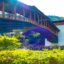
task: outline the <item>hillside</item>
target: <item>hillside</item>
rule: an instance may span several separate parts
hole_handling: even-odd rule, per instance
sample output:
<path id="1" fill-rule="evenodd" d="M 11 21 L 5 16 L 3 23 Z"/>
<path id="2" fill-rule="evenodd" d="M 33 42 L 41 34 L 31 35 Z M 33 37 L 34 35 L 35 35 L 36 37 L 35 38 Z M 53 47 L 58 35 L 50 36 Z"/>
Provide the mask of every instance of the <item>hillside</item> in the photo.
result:
<path id="1" fill-rule="evenodd" d="M 51 21 L 57 21 L 64 20 L 64 17 L 56 16 L 51 16 L 53 15 L 47 17 L 51 19 Z"/>

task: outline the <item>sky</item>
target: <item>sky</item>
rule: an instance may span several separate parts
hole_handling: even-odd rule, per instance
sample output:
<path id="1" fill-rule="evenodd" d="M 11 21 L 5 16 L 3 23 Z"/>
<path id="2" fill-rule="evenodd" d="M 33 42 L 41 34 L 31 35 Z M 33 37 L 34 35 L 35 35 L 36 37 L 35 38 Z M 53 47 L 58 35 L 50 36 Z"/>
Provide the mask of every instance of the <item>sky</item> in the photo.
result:
<path id="1" fill-rule="evenodd" d="M 57 16 L 64 17 L 64 0 L 17 0 L 19 1 L 32 6 L 33 4 L 35 6 L 40 10 L 46 15 L 53 15 Z"/>

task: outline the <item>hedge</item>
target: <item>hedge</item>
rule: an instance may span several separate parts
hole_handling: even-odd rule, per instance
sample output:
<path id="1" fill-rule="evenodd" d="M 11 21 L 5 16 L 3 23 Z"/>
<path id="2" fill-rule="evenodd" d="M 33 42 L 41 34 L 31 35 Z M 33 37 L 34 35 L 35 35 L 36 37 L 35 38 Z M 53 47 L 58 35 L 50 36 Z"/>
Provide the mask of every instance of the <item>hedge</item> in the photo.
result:
<path id="1" fill-rule="evenodd" d="M 0 35 L 0 50 L 6 50 L 10 49 L 8 50 L 15 49 L 16 49 L 20 47 L 21 45 L 20 41 L 14 36 L 4 36 Z"/>
<path id="2" fill-rule="evenodd" d="M 46 50 L 40 51 L 26 50 L 12 50 L 10 51 L 11 50 L 6 51 L 8 50 L 2 51 L 0 51 L 0 64 L 64 64 L 64 50 L 56 49 L 52 50 Z"/>

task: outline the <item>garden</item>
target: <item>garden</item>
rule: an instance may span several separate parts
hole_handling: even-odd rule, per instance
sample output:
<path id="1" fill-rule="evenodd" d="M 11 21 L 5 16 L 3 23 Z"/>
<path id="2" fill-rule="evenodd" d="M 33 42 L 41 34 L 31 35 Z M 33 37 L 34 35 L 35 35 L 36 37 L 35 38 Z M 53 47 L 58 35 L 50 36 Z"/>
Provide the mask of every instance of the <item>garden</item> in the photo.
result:
<path id="1" fill-rule="evenodd" d="M 64 64 L 64 50 L 59 49 L 61 48 L 57 49 L 50 50 L 46 49 L 38 50 L 33 50 L 22 48 L 23 44 L 24 43 L 20 42 L 19 37 L 20 39 L 20 35 L 17 35 L 17 32 L 16 35 L 12 36 L 2 35 L 0 35 L 0 64 Z M 36 37 L 40 35 L 41 34 L 37 33 L 36 35 L 32 34 Z"/>

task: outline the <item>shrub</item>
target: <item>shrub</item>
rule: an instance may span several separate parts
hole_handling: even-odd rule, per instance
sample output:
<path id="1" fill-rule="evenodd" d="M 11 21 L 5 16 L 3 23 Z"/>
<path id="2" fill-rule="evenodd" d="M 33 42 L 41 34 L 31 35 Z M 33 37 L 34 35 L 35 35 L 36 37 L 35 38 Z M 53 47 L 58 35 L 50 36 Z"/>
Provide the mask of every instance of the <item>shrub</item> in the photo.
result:
<path id="1" fill-rule="evenodd" d="M 64 64 L 64 50 L 52 50 L 48 51 L 50 50 L 39 51 L 25 50 L 15 50 L 9 51 L 11 50 L 7 51 L 8 50 L 4 51 L 1 51 L 0 54 L 0 64 Z"/>
<path id="2" fill-rule="evenodd" d="M 13 36 L 12 37 L 8 36 L 0 36 L 0 50 L 12 49 L 16 49 L 16 48 L 20 47 L 21 44 L 17 38 Z"/>

